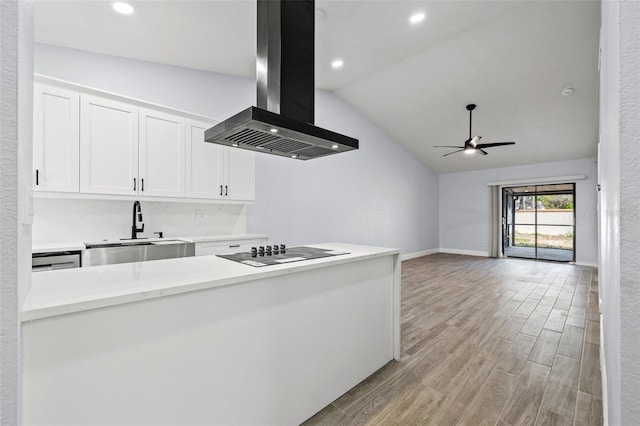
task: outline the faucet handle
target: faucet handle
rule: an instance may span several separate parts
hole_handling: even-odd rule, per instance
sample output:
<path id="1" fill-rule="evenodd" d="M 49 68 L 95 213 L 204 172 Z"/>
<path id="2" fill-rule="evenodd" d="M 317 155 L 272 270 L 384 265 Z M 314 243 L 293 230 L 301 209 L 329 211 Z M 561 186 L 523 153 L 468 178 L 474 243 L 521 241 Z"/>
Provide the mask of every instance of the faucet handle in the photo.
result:
<path id="1" fill-rule="evenodd" d="M 154 232 L 154 234 L 157 234 L 159 238 L 163 238 L 163 231 L 158 231 L 160 232 Z"/>

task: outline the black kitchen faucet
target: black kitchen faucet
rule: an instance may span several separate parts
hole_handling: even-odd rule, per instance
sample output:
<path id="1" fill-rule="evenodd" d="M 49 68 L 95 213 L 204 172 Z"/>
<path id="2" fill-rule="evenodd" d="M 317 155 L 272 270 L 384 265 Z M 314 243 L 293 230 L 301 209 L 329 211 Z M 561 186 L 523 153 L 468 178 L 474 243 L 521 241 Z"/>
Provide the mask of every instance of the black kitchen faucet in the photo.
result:
<path id="1" fill-rule="evenodd" d="M 137 239 L 137 232 L 144 232 L 144 225 L 142 217 L 141 208 L 140 202 L 136 200 L 133 205 L 132 231 L 131 239 Z M 141 225 L 140 229 L 137 225 Z"/>

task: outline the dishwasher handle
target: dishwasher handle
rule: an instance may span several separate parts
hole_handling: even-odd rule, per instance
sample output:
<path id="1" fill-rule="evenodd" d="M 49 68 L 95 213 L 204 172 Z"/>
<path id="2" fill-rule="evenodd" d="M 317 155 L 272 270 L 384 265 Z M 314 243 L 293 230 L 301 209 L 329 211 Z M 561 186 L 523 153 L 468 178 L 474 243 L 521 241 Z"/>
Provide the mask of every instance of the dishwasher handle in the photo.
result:
<path id="1" fill-rule="evenodd" d="M 59 253 L 41 253 L 32 255 L 32 272 L 74 268 L 80 267 L 80 252 L 65 252 Z"/>

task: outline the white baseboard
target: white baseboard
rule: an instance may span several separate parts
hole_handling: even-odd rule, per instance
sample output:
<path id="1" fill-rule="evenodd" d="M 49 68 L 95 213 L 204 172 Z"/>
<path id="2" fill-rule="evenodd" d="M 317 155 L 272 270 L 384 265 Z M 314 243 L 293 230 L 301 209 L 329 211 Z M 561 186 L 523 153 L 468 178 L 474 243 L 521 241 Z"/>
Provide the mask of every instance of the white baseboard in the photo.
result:
<path id="1" fill-rule="evenodd" d="M 401 259 L 402 261 L 420 257 L 437 253 L 439 252 L 439 249 L 430 249 L 428 250 L 427 250 L 401 255 Z"/>
<path id="2" fill-rule="evenodd" d="M 440 248 L 439 251 L 441 253 L 456 254 L 473 256 L 488 257 L 489 257 L 488 252 L 484 251 L 464 250 L 456 249 Z"/>
<path id="3" fill-rule="evenodd" d="M 576 261 L 575 265 L 576 264 L 578 266 L 583 266 L 595 268 L 598 268 L 598 264 L 593 262 L 588 262 Z"/>
<path id="4" fill-rule="evenodd" d="M 607 386 L 607 375 L 605 358 L 604 345 L 604 336 L 603 321 L 602 314 L 600 314 L 600 346 L 599 350 L 600 354 L 600 367 L 601 373 L 602 395 L 603 426 L 608 426 L 608 409 Z"/>

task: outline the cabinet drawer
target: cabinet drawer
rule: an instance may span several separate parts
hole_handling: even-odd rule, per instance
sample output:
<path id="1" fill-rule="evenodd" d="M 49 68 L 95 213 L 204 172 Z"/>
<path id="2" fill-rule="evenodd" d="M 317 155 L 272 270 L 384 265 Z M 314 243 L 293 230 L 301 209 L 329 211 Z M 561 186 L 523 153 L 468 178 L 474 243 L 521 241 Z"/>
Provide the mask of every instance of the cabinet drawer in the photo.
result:
<path id="1" fill-rule="evenodd" d="M 223 254 L 250 251 L 251 247 L 265 246 L 268 242 L 266 238 L 264 239 L 238 240 L 218 241 L 214 242 L 196 243 L 195 248 L 195 255 L 198 256 Z"/>

